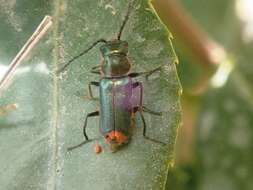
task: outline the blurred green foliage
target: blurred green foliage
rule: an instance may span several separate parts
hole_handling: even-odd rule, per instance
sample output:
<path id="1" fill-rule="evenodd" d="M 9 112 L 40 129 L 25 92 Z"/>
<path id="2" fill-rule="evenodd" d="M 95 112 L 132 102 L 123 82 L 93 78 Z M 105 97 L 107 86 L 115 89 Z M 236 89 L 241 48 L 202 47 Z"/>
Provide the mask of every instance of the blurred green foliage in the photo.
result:
<path id="1" fill-rule="evenodd" d="M 247 8 L 253 7 L 252 1 L 248 1 L 249 5 L 244 7 L 244 11 L 240 5 L 247 2 L 242 0 L 232 1 L 231 0 L 193 1 L 182 0 L 182 2 L 188 12 L 194 19 L 210 36 L 224 47 L 228 55 L 234 58 L 234 67 L 227 80 L 223 86 L 216 88 L 210 85 L 203 95 L 194 98 L 199 100 L 192 104 L 198 107 L 196 122 L 193 129 L 195 136 L 194 140 L 195 146 L 193 152 L 194 158 L 190 161 L 178 163 L 177 168 L 169 173 L 167 184 L 167 189 L 180 190 L 248 190 L 253 189 L 253 182 L 251 179 L 253 175 L 253 92 L 253 69 L 252 65 L 253 53 L 253 34 L 246 33 L 246 27 L 252 27 L 252 12 L 247 12 Z M 196 81 L 193 80 L 202 80 L 196 71 L 196 66 L 193 60 L 189 59 L 188 55 L 176 48 L 179 57 L 180 63 L 178 67 L 179 74 L 184 89 L 190 89 Z M 185 101 L 190 100 L 189 94 L 183 94 Z M 247 23 L 245 17 L 248 16 L 249 21 Z M 242 13 L 246 16 L 242 19 Z"/>

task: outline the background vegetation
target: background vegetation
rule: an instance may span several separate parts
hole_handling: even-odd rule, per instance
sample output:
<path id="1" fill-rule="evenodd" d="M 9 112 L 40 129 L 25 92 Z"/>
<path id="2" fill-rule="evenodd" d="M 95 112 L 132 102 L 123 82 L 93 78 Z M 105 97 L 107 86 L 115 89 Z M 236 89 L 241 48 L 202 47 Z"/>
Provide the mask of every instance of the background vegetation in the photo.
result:
<path id="1" fill-rule="evenodd" d="M 253 184 L 251 177 L 253 174 L 253 167 L 252 163 L 253 155 L 253 109 L 252 105 L 253 95 L 253 68 L 252 64 L 253 40 L 253 2 L 249 0 L 217 0 L 207 1 L 203 0 L 195 1 L 190 1 L 184 0 L 178 1 L 170 0 L 166 1 L 158 0 L 154 0 L 153 2 L 164 22 L 173 34 L 175 39 L 176 51 L 180 63 L 178 67 L 179 76 L 183 87 L 183 96 L 182 100 L 183 114 L 183 125 L 180 129 L 177 144 L 176 168 L 170 172 L 168 178 L 167 189 L 232 190 L 246 190 L 253 189 Z"/>

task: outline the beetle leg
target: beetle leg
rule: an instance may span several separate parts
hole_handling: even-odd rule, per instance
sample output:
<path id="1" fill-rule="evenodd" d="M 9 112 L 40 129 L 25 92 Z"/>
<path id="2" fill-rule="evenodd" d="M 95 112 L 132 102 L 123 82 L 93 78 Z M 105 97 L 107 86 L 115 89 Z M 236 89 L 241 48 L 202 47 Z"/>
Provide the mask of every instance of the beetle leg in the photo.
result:
<path id="1" fill-rule="evenodd" d="M 83 128 L 83 133 L 86 140 L 88 141 L 89 139 L 86 133 L 86 129 L 88 118 L 91 117 L 98 116 L 99 115 L 99 111 L 95 111 L 95 112 L 88 113 L 85 119 L 84 125 Z"/>
<path id="2" fill-rule="evenodd" d="M 138 77 L 143 75 L 147 78 L 146 79 L 148 79 L 148 77 L 154 73 L 155 72 L 161 70 L 161 67 L 163 66 L 160 66 L 152 70 L 144 72 L 132 73 L 128 74 L 129 77 L 133 78 Z"/>
<path id="3" fill-rule="evenodd" d="M 101 65 L 96 66 L 92 67 L 91 72 L 92 73 L 96 74 L 100 74 L 100 71 Z"/>
<path id="4" fill-rule="evenodd" d="M 77 145 L 70 147 L 67 148 L 67 151 L 71 151 L 76 148 L 80 147 L 85 144 L 91 141 L 91 140 L 86 141 L 88 140 L 86 140 Z"/>
<path id="5" fill-rule="evenodd" d="M 94 86 L 99 86 L 99 82 L 94 81 L 90 81 L 92 82 L 89 82 L 88 89 L 89 87 L 89 95 L 92 100 L 94 97 L 93 95 L 91 86 L 93 85 Z"/>
<path id="6" fill-rule="evenodd" d="M 99 116 L 97 115 L 99 115 L 99 111 L 95 111 L 95 112 L 88 113 L 85 119 L 84 125 L 83 128 L 83 134 L 85 138 L 85 141 L 84 141 L 77 145 L 67 148 L 68 151 L 70 151 L 76 148 L 80 147 L 88 142 L 92 141 L 90 140 L 89 139 L 86 132 L 87 121 L 89 117 Z"/>
<path id="7" fill-rule="evenodd" d="M 160 66 L 150 71 L 147 71 L 145 75 L 145 77 L 147 80 L 149 76 L 158 71 L 161 71 L 162 66 Z"/>
<path id="8" fill-rule="evenodd" d="M 148 108 L 144 106 L 143 105 L 143 87 L 141 82 L 137 82 L 133 83 L 133 88 L 140 87 L 140 99 L 139 106 L 142 107 L 142 111 L 155 115 L 162 115 L 162 112 L 158 112 L 151 110 Z"/>
<path id="9" fill-rule="evenodd" d="M 149 138 L 151 137 L 146 136 L 146 123 L 143 113 L 143 111 L 155 114 L 157 115 L 157 112 L 152 111 L 147 108 L 144 106 L 143 105 L 143 86 L 141 82 L 136 82 L 134 83 L 133 84 L 133 88 L 135 88 L 139 86 L 140 88 L 140 99 L 139 106 L 133 108 L 133 112 L 136 113 L 138 111 L 140 114 L 143 124 L 143 137 L 154 142 L 159 143 L 163 145 L 165 145 L 165 143 L 157 140 L 155 139 Z"/>
<path id="10" fill-rule="evenodd" d="M 143 137 L 146 139 L 154 142 L 157 143 L 164 145 L 165 145 L 167 144 L 163 142 L 149 137 L 147 136 L 146 135 L 146 131 L 147 127 L 145 119 L 143 113 L 143 108 L 141 107 L 134 107 L 133 112 L 134 110 L 134 113 L 138 111 L 140 113 L 141 119 L 143 123 Z"/>

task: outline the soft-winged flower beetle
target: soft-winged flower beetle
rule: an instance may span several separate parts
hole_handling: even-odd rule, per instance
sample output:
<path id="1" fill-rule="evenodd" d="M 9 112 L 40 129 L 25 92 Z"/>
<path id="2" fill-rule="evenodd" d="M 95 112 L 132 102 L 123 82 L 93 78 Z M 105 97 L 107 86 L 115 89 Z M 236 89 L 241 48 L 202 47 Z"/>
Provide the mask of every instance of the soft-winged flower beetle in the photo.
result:
<path id="1" fill-rule="evenodd" d="M 104 43 L 100 48 L 103 59 L 100 65 L 92 68 L 91 72 L 93 73 L 100 74 L 101 77 L 99 82 L 95 81 L 91 81 L 88 86 L 90 98 L 93 98 L 93 95 L 91 86 L 99 87 L 99 92 L 100 110 L 88 113 L 85 119 L 83 127 L 83 134 L 85 138 L 85 141 L 78 145 L 69 148 L 68 150 L 71 150 L 84 144 L 89 140 L 86 130 L 87 122 L 89 117 L 100 116 L 100 124 L 99 129 L 112 151 L 116 151 L 121 146 L 128 143 L 132 136 L 133 118 L 136 112 L 139 112 L 143 123 L 143 136 L 147 139 L 164 144 L 164 143 L 146 136 L 146 124 L 143 113 L 146 112 L 157 115 L 161 115 L 161 112 L 154 112 L 143 106 L 143 86 L 141 82 L 136 82 L 132 79 L 139 76 L 145 76 L 147 77 L 153 73 L 161 69 L 161 67 L 146 72 L 130 73 L 131 65 L 127 55 L 128 53 L 128 43 L 120 39 L 123 30 L 129 18 L 132 3 L 129 3 L 127 12 L 116 39 L 109 41 L 102 39 L 98 40 L 80 54 L 74 57 L 56 72 L 58 73 L 62 72 L 72 62 L 86 53 L 99 43 Z M 132 100 L 134 88 L 139 88 L 140 91 L 137 105 L 133 105 Z"/>

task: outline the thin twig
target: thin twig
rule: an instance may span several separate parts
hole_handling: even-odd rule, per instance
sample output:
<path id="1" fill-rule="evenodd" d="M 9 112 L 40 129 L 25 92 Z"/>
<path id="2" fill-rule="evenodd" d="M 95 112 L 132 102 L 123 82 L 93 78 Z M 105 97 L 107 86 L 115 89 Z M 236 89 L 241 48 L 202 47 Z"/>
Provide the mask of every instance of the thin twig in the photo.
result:
<path id="1" fill-rule="evenodd" d="M 31 50 L 33 47 L 42 37 L 50 27 L 52 24 L 52 20 L 51 16 L 45 16 L 44 18 L 35 31 L 22 48 L 16 56 L 12 61 L 7 71 L 4 75 L 0 82 L 0 96 L 7 87 L 8 80 L 9 82 L 13 76 L 15 71 L 22 61 L 27 55 Z"/>

